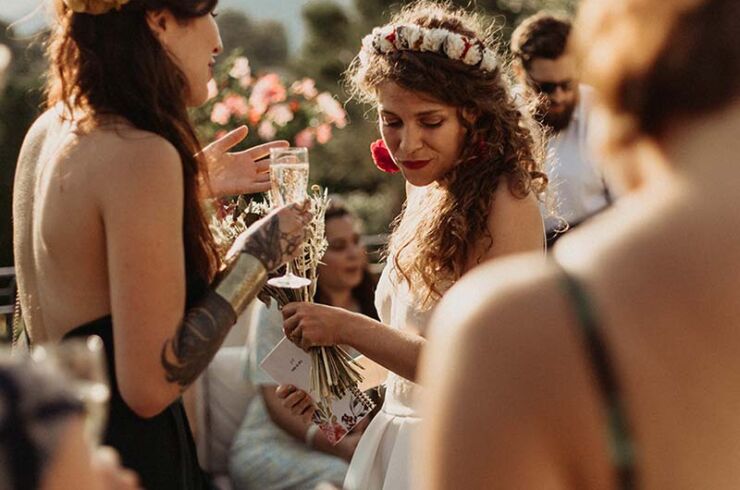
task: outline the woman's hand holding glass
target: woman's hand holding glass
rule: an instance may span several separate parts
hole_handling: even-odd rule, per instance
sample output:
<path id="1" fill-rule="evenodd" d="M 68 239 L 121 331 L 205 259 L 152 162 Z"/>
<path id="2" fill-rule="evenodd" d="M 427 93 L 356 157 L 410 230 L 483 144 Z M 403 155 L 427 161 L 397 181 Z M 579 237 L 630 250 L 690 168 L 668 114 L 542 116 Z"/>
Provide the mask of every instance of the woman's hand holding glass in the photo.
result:
<path id="1" fill-rule="evenodd" d="M 294 147 L 292 148 L 271 148 L 270 153 L 270 166 L 271 196 L 272 204 L 278 206 L 304 201 L 307 197 L 307 193 L 309 173 L 308 150 L 304 147 Z M 268 285 L 280 288 L 288 288 L 295 289 L 309 286 L 312 282 L 308 278 L 296 276 L 292 271 L 291 262 L 288 262 L 284 276 L 270 278 Z"/>
<path id="2" fill-rule="evenodd" d="M 309 201 L 291 204 L 274 210 L 253 225 L 236 239 L 226 257 L 228 262 L 240 253 L 246 253 L 260 260 L 269 273 L 274 271 L 287 262 L 298 256 L 300 252 L 308 231 L 307 227 L 312 218 Z"/>

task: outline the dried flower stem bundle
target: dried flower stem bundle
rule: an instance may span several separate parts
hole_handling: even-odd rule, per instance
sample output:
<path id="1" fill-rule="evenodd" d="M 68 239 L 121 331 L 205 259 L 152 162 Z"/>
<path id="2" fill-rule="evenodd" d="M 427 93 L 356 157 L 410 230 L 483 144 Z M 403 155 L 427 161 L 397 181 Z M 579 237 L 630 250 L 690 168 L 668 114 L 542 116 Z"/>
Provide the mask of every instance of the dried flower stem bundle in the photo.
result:
<path id="1" fill-rule="evenodd" d="M 259 297 L 269 305 L 271 298 L 276 301 L 280 309 L 290 302 L 312 302 L 316 292 L 318 275 L 318 266 L 328 246 L 325 234 L 325 214 L 330 200 L 327 191 L 322 192 L 318 186 L 313 186 L 310 199 L 313 218 L 309 226 L 308 239 L 304 242 L 303 251 L 292 263 L 294 273 L 311 280 L 310 285 L 295 289 L 286 289 L 265 285 Z M 362 368 L 341 346 L 323 346 L 311 348 L 310 387 L 324 411 L 331 415 L 331 401 L 342 398 L 349 392 L 359 399 L 366 399 L 365 395 L 357 387 L 363 381 Z M 218 243 L 222 243 L 225 249 L 258 217 L 269 212 L 270 205 L 244 201 L 241 196 L 239 200 L 222 207 L 212 221 L 211 227 Z"/>

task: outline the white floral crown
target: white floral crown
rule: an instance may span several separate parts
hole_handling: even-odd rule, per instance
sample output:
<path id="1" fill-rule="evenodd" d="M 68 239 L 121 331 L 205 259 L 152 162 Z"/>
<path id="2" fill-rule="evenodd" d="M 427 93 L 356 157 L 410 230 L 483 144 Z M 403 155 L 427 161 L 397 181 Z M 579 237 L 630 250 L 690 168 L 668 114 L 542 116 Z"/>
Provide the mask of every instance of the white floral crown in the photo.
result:
<path id="1" fill-rule="evenodd" d="M 499 64 L 496 53 L 479 40 L 469 38 L 460 34 L 446 29 L 436 28 L 427 28 L 411 24 L 399 24 L 373 28 L 373 32 L 363 38 L 361 50 L 359 56 L 362 64 L 367 64 L 371 53 L 386 54 L 396 51 L 414 51 L 436 53 L 472 66 L 476 66 L 484 72 L 494 72 Z"/>

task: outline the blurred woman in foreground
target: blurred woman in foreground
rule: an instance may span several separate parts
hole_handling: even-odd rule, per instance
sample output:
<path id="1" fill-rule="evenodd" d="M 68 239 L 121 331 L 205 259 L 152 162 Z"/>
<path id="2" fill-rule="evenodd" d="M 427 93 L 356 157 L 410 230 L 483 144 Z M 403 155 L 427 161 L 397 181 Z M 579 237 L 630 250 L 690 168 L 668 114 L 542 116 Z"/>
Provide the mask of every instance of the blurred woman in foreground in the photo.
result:
<path id="1" fill-rule="evenodd" d="M 627 194 L 617 207 L 562 240 L 548 268 L 541 268 L 535 256 L 524 256 L 481 267 L 462 280 L 444 300 L 434 320 L 433 344 L 425 355 L 424 377 L 429 411 L 421 445 L 424 473 L 417 474 L 420 488 L 548 488 L 736 489 L 740 483 L 740 392 L 737 388 L 740 369 L 740 242 L 732 231 L 740 227 L 740 165 L 740 45 L 737 41 L 740 5 L 736 0 L 625 0 L 620 2 L 586 1 L 576 30 L 587 81 L 600 90 L 605 112 L 605 148 L 612 160 L 608 172 Z"/>
<path id="2" fill-rule="evenodd" d="M 104 343 L 111 386 L 108 422 L 104 442 L 119 451 L 124 465 L 138 473 L 143 487 L 153 490 L 210 489 L 210 483 L 199 467 L 180 395 L 207 366 L 239 314 L 262 287 L 268 273 L 292 258 L 301 242 L 310 216 L 304 206 L 292 205 L 273 212 L 240 237 L 227 261 L 220 260 L 200 199 L 248 192 L 259 183 L 257 162 L 267 148 L 247 150 L 240 155 L 225 152 L 245 134 L 243 128 L 202 149 L 186 109 L 205 103 L 216 57 L 223 48 L 214 15 L 217 0 L 53 0 L 56 16 L 50 37 L 47 109 L 28 131 L 18 160 L 13 195 L 14 253 L 24 328 L 17 328 L 16 347 L 99 335 Z"/>

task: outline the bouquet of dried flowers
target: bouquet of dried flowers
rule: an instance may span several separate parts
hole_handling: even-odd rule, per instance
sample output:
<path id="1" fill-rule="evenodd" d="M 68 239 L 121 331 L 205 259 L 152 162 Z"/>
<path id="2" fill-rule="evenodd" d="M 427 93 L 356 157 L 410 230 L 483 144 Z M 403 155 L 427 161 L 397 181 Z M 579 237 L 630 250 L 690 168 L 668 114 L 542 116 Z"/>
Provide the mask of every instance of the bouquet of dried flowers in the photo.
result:
<path id="1" fill-rule="evenodd" d="M 275 300 L 280 308 L 291 302 L 312 302 L 316 292 L 318 275 L 318 266 L 328 246 L 325 234 L 325 214 L 330 200 L 326 190 L 322 191 L 319 186 L 313 185 L 310 197 L 313 218 L 309 226 L 308 237 L 303 246 L 303 252 L 292 262 L 293 272 L 312 281 L 310 285 L 295 289 L 287 289 L 266 285 L 259 296 L 268 306 L 271 300 Z M 363 380 L 361 372 L 363 368 L 340 346 L 312 347 L 309 352 L 312 361 L 310 385 L 312 394 L 316 395 L 317 405 L 326 419 L 331 418 L 331 401 L 341 399 L 348 393 L 352 393 L 356 399 L 363 400 L 368 399 L 357 387 Z M 220 202 L 211 222 L 211 229 L 222 250 L 227 250 L 232 242 L 254 221 L 268 212 L 271 207 L 270 203 L 249 202 L 241 195 L 236 201 L 232 200 Z"/>

